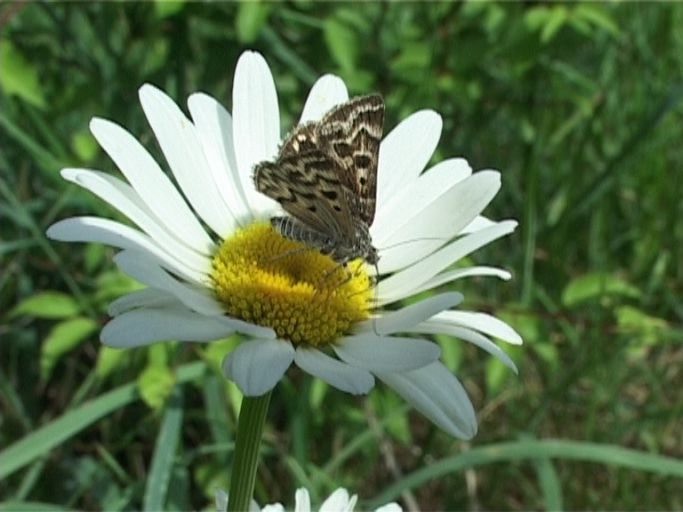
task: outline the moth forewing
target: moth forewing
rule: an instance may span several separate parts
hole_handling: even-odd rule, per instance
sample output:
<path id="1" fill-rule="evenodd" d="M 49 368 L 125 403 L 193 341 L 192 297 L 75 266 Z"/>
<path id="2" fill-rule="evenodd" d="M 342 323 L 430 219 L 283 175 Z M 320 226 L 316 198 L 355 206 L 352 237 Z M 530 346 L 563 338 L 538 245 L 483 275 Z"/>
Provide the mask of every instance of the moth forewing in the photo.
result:
<path id="1" fill-rule="evenodd" d="M 330 256 L 341 265 L 359 257 L 374 265 L 379 259 L 368 231 L 374 219 L 377 166 L 385 106 L 380 95 L 372 95 L 354 98 L 333 108 L 319 122 L 310 122 L 294 129 L 284 141 L 274 162 L 262 162 L 254 168 L 254 180 L 257 190 L 277 201 L 295 222 L 287 222 L 287 218 L 275 217 L 271 224 L 284 237 L 310 245 Z"/>

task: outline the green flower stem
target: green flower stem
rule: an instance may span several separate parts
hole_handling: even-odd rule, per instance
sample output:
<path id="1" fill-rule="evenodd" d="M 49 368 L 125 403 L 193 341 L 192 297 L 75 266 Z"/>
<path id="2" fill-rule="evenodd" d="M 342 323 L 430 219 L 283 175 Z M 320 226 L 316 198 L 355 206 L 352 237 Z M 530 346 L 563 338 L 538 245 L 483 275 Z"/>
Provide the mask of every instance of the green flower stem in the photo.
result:
<path id="1" fill-rule="evenodd" d="M 228 508 L 230 512 L 249 510 L 250 502 L 252 498 L 255 483 L 259 449 L 263 429 L 272 391 L 257 397 L 243 397 L 238 423 L 235 454 L 231 478 Z"/>

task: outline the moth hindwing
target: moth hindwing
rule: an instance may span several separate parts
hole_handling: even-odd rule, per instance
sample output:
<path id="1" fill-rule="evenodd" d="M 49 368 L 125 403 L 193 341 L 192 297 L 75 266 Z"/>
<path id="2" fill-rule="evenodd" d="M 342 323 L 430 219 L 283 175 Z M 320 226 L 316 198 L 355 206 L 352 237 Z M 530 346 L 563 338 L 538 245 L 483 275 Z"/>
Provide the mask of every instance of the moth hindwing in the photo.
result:
<path id="1" fill-rule="evenodd" d="M 333 108 L 319 121 L 299 125 L 286 137 L 274 162 L 260 162 L 254 169 L 254 180 L 257 190 L 278 201 L 289 217 L 275 217 L 271 223 L 281 235 L 313 246 L 342 264 L 359 257 L 374 265 L 378 258 L 369 233 L 375 212 L 378 158 L 384 117 L 384 102 L 379 94 L 353 98 Z"/>

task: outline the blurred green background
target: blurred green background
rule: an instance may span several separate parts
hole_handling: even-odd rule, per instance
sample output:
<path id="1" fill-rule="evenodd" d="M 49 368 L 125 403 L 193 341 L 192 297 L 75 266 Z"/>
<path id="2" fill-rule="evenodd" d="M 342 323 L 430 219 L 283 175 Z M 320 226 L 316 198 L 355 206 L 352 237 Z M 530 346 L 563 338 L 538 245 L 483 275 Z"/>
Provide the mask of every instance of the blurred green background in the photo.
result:
<path id="1" fill-rule="evenodd" d="M 474 168 L 501 169 L 504 187 L 485 213 L 495 219 L 518 218 L 518 232 L 475 254 L 472 261 L 502 266 L 515 274 L 510 283 L 474 279 L 457 284 L 466 297 L 464 307 L 498 314 L 524 335 L 525 346 L 507 350 L 521 368 L 517 377 L 474 346 L 442 336 L 443 360 L 464 381 L 480 417 L 480 433 L 468 444 L 445 436 L 380 383 L 367 398 L 353 398 L 292 370 L 276 389 L 269 415 L 255 499 L 261 503 L 279 501 L 292 505 L 295 487 L 307 485 L 315 503 L 340 484 L 360 494 L 364 507 L 391 500 L 426 509 L 683 509 L 683 300 L 683 174 L 683 6 L 676 4 L 316 3 L 295 1 L 281 4 L 135 3 L 4 3 L 0 5 L 0 493 L 0 508 L 117 509 L 180 510 L 210 508 L 214 488 L 228 486 L 238 393 L 215 369 L 236 339 L 204 346 L 167 344 L 131 351 L 104 350 L 97 339 L 109 301 L 137 286 L 113 269 L 110 247 L 50 243 L 43 233 L 52 222 L 74 214 L 117 215 L 93 197 L 60 179 L 58 171 L 66 166 L 116 170 L 87 131 L 91 116 L 109 117 L 126 127 L 158 157 L 159 153 L 136 97 L 139 85 L 152 81 L 184 106 L 187 95 L 201 89 L 230 107 L 233 69 L 244 49 L 261 51 L 274 72 L 285 131 L 299 115 L 309 87 L 321 73 L 339 73 L 355 95 L 377 90 L 387 98 L 387 129 L 415 110 L 432 107 L 443 115 L 444 131 L 435 158 L 466 156 Z"/>

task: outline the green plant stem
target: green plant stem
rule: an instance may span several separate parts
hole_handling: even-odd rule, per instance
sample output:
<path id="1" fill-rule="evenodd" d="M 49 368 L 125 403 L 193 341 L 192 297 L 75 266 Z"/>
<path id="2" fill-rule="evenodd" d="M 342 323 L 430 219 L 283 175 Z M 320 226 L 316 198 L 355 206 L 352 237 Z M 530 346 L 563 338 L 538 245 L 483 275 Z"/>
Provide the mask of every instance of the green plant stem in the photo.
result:
<path id="1" fill-rule="evenodd" d="M 248 510 L 253 493 L 256 475 L 259 448 L 264 424 L 272 391 L 257 397 L 244 397 L 241 407 L 238 423 L 235 454 L 231 478 L 228 509 L 230 512 Z"/>

